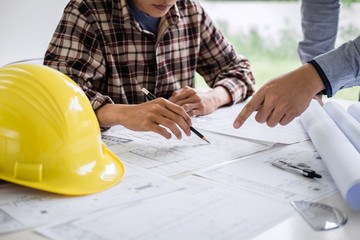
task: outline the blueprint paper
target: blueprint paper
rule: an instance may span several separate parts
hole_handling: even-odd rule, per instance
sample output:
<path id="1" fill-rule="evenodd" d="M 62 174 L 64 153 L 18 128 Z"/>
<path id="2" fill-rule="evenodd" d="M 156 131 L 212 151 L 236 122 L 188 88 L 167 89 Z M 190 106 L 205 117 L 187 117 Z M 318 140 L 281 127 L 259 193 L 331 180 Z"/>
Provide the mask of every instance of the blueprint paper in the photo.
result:
<path id="1" fill-rule="evenodd" d="M 300 118 L 295 118 L 292 122 L 285 126 L 278 125 L 272 128 L 264 124 L 258 123 L 255 119 L 256 112 L 251 115 L 247 120 L 238 130 L 233 127 L 233 122 L 244 106 L 244 103 L 240 103 L 229 107 L 223 107 L 208 115 L 195 118 L 193 121 L 193 126 L 197 129 L 202 129 L 210 131 L 242 138 L 274 143 L 291 144 L 304 141 L 310 139 L 306 132 L 299 119 Z"/>
<path id="2" fill-rule="evenodd" d="M 332 101 L 331 101 L 324 104 L 323 108 L 334 121 L 336 124 L 359 152 L 360 152 L 360 122 L 356 121 L 350 114 L 337 103 Z"/>
<path id="3" fill-rule="evenodd" d="M 347 111 L 348 111 L 350 115 L 352 115 L 359 123 L 360 121 L 360 102 L 356 102 L 358 103 L 354 103 L 348 107 Z"/>
<path id="4" fill-rule="evenodd" d="M 194 170 L 196 170 L 222 163 L 268 149 L 273 145 L 270 144 L 264 144 L 202 130 L 201 132 L 212 144 L 207 143 L 194 134 L 189 137 L 185 136 L 180 140 L 175 138 L 167 139 L 153 132 L 135 132 L 120 126 L 115 126 L 108 131 L 103 133 L 102 137 L 108 148 L 123 161 L 130 163 L 159 175 L 169 177 L 176 175 L 190 173 Z"/>
<path id="5" fill-rule="evenodd" d="M 247 240 L 283 220 L 290 215 L 296 214 L 289 204 L 249 192 L 229 187 L 197 177 L 190 176 L 180 182 L 185 186 L 183 190 L 143 201 L 135 202 L 131 204 L 112 208 L 94 214 L 83 216 L 77 219 L 39 228 L 37 231 L 51 239 L 67 240 L 79 238 L 76 236 L 82 236 L 82 240 L 100 239 L 105 240 L 132 240 L 136 239 L 167 240 L 212 240 L 216 239 L 237 240 Z"/>
<path id="6" fill-rule="evenodd" d="M 0 189 L 1 200 L 0 203 L 0 235 L 11 232 L 24 230 L 57 221 L 60 219 L 74 218 L 91 212 L 95 212 L 108 207 L 124 204 L 149 198 L 180 189 L 181 187 L 172 180 L 153 175 L 128 164 L 124 164 L 126 171 L 124 179 L 118 184 L 113 187 L 98 193 L 84 196 L 72 197 L 42 191 L 13 184 L 4 184 L 8 186 Z"/>
<path id="7" fill-rule="evenodd" d="M 357 211 L 360 211 L 360 154 L 331 118 L 319 104 L 316 100 L 313 100 L 306 111 L 300 116 L 302 122 L 312 141 L 327 167 L 331 175 L 345 200 L 351 208 Z"/>
<path id="8" fill-rule="evenodd" d="M 283 147 L 245 158 L 211 169 L 196 173 L 197 175 L 237 188 L 257 193 L 287 203 L 290 201 L 298 201 L 302 200 L 311 201 L 318 201 L 336 192 L 337 188 L 317 151 L 312 143 L 308 141 Z M 272 166 L 272 162 L 283 161 L 296 165 L 300 164 L 309 166 L 323 177 L 320 179 L 312 179 L 304 177 L 300 174 L 282 170 L 276 167 Z"/>

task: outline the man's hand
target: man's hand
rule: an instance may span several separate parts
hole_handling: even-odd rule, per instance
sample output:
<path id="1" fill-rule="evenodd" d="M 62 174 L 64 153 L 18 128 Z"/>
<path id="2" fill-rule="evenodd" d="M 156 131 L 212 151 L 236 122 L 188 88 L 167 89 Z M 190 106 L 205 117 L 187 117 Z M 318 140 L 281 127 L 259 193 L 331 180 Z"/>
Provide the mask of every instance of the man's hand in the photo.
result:
<path id="1" fill-rule="evenodd" d="M 243 124 L 254 111 L 257 111 L 255 118 L 257 122 L 262 123 L 266 122 L 268 126 L 273 127 L 279 123 L 282 125 L 286 125 L 292 121 L 296 117 L 306 110 L 312 98 L 325 87 L 321 79 L 311 64 L 306 64 L 293 71 L 275 78 L 269 81 L 261 87 L 257 93 L 253 97 L 245 106 L 235 120 L 233 124 L 235 128 L 240 128 Z"/>
<path id="2" fill-rule="evenodd" d="M 191 116 L 198 116 L 205 115 L 211 113 L 221 106 L 230 103 L 231 99 L 230 95 L 226 89 L 222 87 L 217 87 L 207 92 L 200 92 L 190 87 L 187 86 L 173 92 L 172 96 L 168 100 L 178 105 L 183 107 L 187 113 Z"/>
<path id="3" fill-rule="evenodd" d="M 189 116 L 183 108 L 163 98 L 158 98 L 155 100 L 137 105 L 107 104 L 97 110 L 96 113 L 101 127 L 108 127 L 120 124 L 129 129 L 135 131 L 151 131 L 160 134 L 169 140 L 171 137 L 171 133 L 167 131 L 164 127 L 168 128 L 178 139 L 182 138 L 181 128 L 188 137 L 192 133 L 190 132 L 191 120 Z"/>

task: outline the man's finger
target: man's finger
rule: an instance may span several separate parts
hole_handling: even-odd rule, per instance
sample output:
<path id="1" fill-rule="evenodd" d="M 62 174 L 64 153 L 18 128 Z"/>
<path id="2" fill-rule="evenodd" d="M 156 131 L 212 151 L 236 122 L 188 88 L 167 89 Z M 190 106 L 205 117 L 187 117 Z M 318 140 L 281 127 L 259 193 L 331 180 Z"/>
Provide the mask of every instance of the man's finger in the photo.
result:
<path id="1" fill-rule="evenodd" d="M 251 114 L 259 108 L 263 102 L 264 98 L 263 94 L 260 92 L 258 92 L 244 107 L 235 120 L 233 124 L 234 128 L 240 128 L 244 123 L 251 115 Z"/>
<path id="2" fill-rule="evenodd" d="M 169 101 L 173 102 L 179 105 L 182 105 L 178 103 L 178 102 L 188 98 L 193 95 L 194 95 L 194 92 L 187 89 L 181 89 L 177 91 L 176 90 L 176 94 L 175 91 L 172 96 L 169 99 Z"/>

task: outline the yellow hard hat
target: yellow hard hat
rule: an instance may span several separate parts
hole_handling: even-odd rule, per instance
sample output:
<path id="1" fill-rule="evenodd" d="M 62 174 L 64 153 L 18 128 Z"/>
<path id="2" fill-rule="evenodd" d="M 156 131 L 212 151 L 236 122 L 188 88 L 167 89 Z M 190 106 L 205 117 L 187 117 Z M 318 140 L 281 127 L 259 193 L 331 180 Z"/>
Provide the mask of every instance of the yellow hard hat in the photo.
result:
<path id="1" fill-rule="evenodd" d="M 124 167 L 120 160 L 102 143 L 98 121 L 89 101 L 80 87 L 64 74 L 48 67 L 31 64 L 15 64 L 0 68 L 0 179 L 38 189 L 68 195 L 81 195 L 95 193 L 106 189 L 120 182 L 124 175 Z"/>

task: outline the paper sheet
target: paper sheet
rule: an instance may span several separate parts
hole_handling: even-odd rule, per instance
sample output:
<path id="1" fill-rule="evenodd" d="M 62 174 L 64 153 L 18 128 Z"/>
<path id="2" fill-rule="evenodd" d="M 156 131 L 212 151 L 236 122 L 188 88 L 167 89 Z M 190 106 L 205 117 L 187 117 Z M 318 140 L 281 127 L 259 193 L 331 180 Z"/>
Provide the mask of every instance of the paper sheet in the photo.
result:
<path id="1" fill-rule="evenodd" d="M 245 191 L 228 187 L 196 177 L 190 177 L 182 182 L 186 189 L 143 201 L 139 201 L 129 205 L 117 207 L 69 221 L 40 228 L 36 230 L 52 239 L 75 239 L 81 234 L 83 240 L 100 239 L 115 240 L 146 239 L 169 240 L 199 239 L 204 240 L 222 239 L 235 240 L 248 239 L 281 221 L 286 217 L 295 213 L 288 203 L 284 203 Z"/>
<path id="2" fill-rule="evenodd" d="M 354 103 L 349 106 L 347 110 L 351 116 L 352 115 L 359 123 L 360 121 L 360 102 L 356 102 L 358 103 Z"/>
<path id="3" fill-rule="evenodd" d="M 245 104 L 243 103 L 229 107 L 225 107 L 218 109 L 214 112 L 212 114 L 196 118 L 193 122 L 194 127 L 197 128 L 233 136 L 267 142 L 289 144 L 304 141 L 310 139 L 298 118 L 294 119 L 292 122 L 285 126 L 278 125 L 272 128 L 267 126 L 268 125 L 256 122 L 255 117 L 256 112 L 252 114 L 242 127 L 236 129 L 232 126 L 235 119 Z"/>
<path id="4" fill-rule="evenodd" d="M 221 163 L 270 148 L 272 144 L 263 144 L 237 138 L 231 136 L 227 136 L 206 131 L 200 131 L 212 144 L 206 143 L 193 133 L 190 137 L 184 136 L 182 140 L 172 139 L 169 140 L 157 134 L 150 132 L 135 132 L 120 126 L 116 126 L 103 133 L 102 137 L 108 148 L 122 160 L 163 176 L 173 176 Z"/>
<path id="5" fill-rule="evenodd" d="M 287 146 L 249 140 L 206 131 L 198 129 L 211 141 L 210 145 L 201 140 L 195 135 L 178 140 L 174 139 L 168 140 L 154 133 L 137 133 L 117 126 L 102 134 L 107 146 L 124 162 L 126 174 L 122 182 L 112 188 L 100 193 L 81 197 L 67 197 L 10 184 L 0 185 L 0 234 L 31 228 L 60 220 L 61 223 L 42 228 L 41 232 L 54 239 L 78 239 L 79 234 L 85 239 L 144 239 L 148 238 L 165 239 L 189 238 L 202 239 L 248 239 L 276 224 L 294 211 L 288 203 L 289 200 L 318 200 L 337 190 L 313 146 L 308 141 Z M 300 161 L 309 164 L 323 176 L 320 183 L 313 179 L 309 179 L 270 166 L 270 162 L 282 158 L 296 162 Z M 290 138 L 285 134 L 281 138 L 287 142 L 291 139 L 297 141 L 304 138 Z M 205 125 L 218 124 L 219 132 L 221 119 Z M 252 127 L 252 132 L 258 132 L 258 123 Z M 189 176 L 195 171 L 199 171 L 199 177 Z M 290 129 L 291 135 L 298 132 Z"/>
<path id="6" fill-rule="evenodd" d="M 333 101 L 328 101 L 330 102 L 325 103 L 323 107 L 324 109 L 332 119 L 333 119 L 336 124 L 359 152 L 360 152 L 360 122 L 359 122 L 354 118 L 344 109 L 337 103 Z"/>
<path id="7" fill-rule="evenodd" d="M 338 191 L 324 164 L 311 142 L 303 142 L 268 151 L 264 154 L 260 154 L 235 161 L 226 165 L 217 167 L 213 169 L 196 173 L 200 176 L 238 188 L 253 192 L 288 203 L 290 201 L 298 200 L 317 201 Z M 300 164 L 309 166 L 323 177 L 320 179 L 310 179 L 305 177 L 300 174 L 283 170 L 273 166 L 270 164 L 280 160 L 285 161 L 295 165 Z"/>
<path id="8" fill-rule="evenodd" d="M 303 124 L 316 148 L 326 165 L 330 173 L 341 193 L 350 207 L 356 211 L 360 211 L 360 154 L 324 110 L 314 99 L 308 108 L 300 117 Z"/>
<path id="9" fill-rule="evenodd" d="M 181 187 L 172 180 L 154 176 L 141 170 L 126 164 L 126 170 L 124 179 L 117 185 L 105 191 L 90 195 L 77 197 L 72 197 L 45 192 L 12 184 L 4 188 L 0 188 L 1 201 L 0 202 L 0 235 L 14 231 L 18 231 L 46 224 L 65 218 L 73 218 L 88 213 L 109 207 L 149 198 L 180 189 Z"/>

